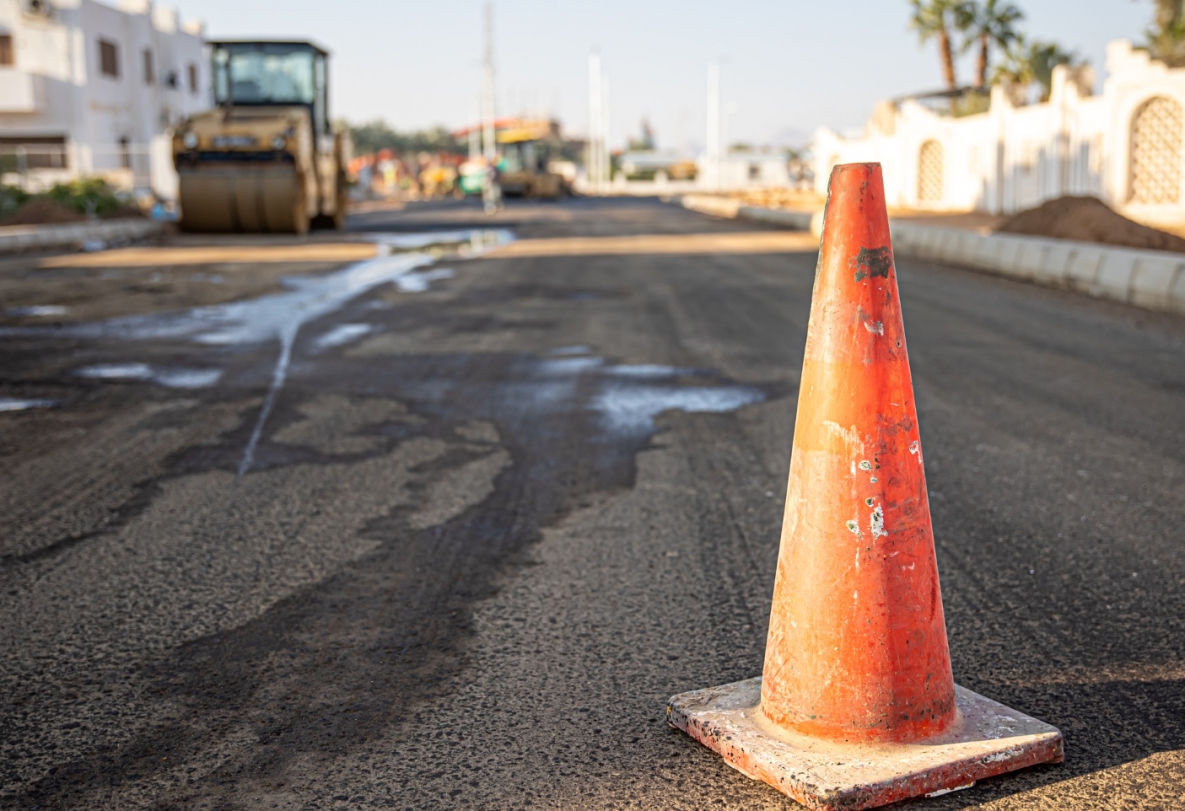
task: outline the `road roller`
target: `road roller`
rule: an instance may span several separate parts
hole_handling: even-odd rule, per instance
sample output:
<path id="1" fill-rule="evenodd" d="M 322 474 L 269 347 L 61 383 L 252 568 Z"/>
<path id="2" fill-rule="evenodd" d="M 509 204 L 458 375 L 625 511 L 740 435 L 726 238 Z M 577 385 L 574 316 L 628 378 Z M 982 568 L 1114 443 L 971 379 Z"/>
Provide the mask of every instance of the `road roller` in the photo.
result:
<path id="1" fill-rule="evenodd" d="M 558 133 L 550 121 L 513 121 L 497 132 L 496 140 L 503 157 L 502 164 L 501 186 L 504 195 L 514 197 L 522 196 L 549 199 L 556 199 L 566 192 L 566 185 L 562 176 L 549 169 L 552 153 L 558 153 L 559 142 Z"/>
<path id="2" fill-rule="evenodd" d="M 328 111 L 328 51 L 307 41 L 211 41 L 215 108 L 189 117 L 175 129 L 172 144 L 174 160 L 179 177 L 180 226 L 187 231 L 216 232 L 280 232 L 306 234 L 311 226 L 343 228 L 347 209 L 346 176 L 350 147 L 348 134 L 333 128 Z"/>

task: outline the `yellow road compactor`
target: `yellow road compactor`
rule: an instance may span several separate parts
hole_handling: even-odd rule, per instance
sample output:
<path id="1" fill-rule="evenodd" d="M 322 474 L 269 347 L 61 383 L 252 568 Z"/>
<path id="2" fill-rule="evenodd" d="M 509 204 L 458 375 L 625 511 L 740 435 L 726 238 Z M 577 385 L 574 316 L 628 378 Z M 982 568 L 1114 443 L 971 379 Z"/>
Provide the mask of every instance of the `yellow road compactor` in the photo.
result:
<path id="1" fill-rule="evenodd" d="M 189 117 L 174 131 L 173 156 L 179 176 L 180 225 L 186 231 L 307 233 L 311 224 L 343 228 L 346 211 L 346 167 L 350 157 L 348 136 L 331 128 L 327 101 L 327 50 L 303 41 L 221 41 L 208 43 L 212 49 L 215 109 Z"/>

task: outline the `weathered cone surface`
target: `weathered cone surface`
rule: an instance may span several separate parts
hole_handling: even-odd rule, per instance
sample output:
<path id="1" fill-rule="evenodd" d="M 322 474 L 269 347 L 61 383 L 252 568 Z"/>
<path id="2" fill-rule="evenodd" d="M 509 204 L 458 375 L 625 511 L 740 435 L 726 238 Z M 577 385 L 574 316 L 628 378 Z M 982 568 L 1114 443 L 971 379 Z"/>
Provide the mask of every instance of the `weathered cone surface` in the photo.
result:
<path id="1" fill-rule="evenodd" d="M 763 677 L 673 695 L 668 704 L 668 722 L 720 754 L 729 765 L 780 790 L 811 809 L 853 811 L 968 787 L 981 779 L 1041 763 L 1063 761 L 1063 739 L 1057 728 L 953 684 L 910 371 L 879 163 L 836 166 L 831 179 L 800 388 L 788 489 Z"/>
<path id="2" fill-rule="evenodd" d="M 835 739 L 911 741 L 943 731 L 954 720 L 954 694 L 914 398 L 879 164 L 838 165 L 832 176 L 802 372 L 784 521 L 763 679 L 762 710 L 772 722 L 809 734 Z"/>

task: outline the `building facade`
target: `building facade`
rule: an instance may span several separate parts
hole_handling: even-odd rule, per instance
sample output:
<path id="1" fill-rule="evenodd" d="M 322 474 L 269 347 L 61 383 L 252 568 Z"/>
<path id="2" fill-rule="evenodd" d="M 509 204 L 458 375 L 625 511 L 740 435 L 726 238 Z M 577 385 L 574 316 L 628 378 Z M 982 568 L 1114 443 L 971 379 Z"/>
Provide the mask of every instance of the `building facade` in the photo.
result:
<path id="1" fill-rule="evenodd" d="M 1121 39 L 1107 46 L 1107 77 L 1100 95 L 1092 95 L 1093 78 L 1088 67 L 1055 69 L 1048 102 L 1026 104 L 1001 86 L 993 87 L 987 112 L 956 117 L 913 100 L 881 103 L 859 138 L 845 138 L 824 127 L 817 131 L 814 144 L 817 192 L 825 194 L 831 167 L 838 163 L 879 160 L 883 165 L 888 205 L 896 208 L 941 211 L 980 211 L 1008 215 L 1065 195 L 1094 195 L 1133 219 L 1154 224 L 1185 223 L 1185 173 L 1183 143 L 1185 113 L 1185 69 L 1171 69 Z"/>
<path id="2" fill-rule="evenodd" d="M 727 191 L 788 186 L 790 182 L 787 155 L 779 150 L 756 150 L 752 151 L 729 151 L 714 160 L 706 154 L 697 161 L 699 172 L 698 177 L 702 188 L 715 191 Z"/>
<path id="3" fill-rule="evenodd" d="M 210 75 L 203 44 L 203 25 L 195 20 L 182 23 L 176 9 L 155 5 L 149 0 L 123 0 L 117 8 L 92 0 L 0 0 L 0 169 L 5 183 L 19 183 L 36 191 L 64 179 L 100 175 L 121 188 L 153 192 L 167 200 L 175 197 L 176 177 L 172 167 L 169 129 L 185 116 L 209 107 Z"/>

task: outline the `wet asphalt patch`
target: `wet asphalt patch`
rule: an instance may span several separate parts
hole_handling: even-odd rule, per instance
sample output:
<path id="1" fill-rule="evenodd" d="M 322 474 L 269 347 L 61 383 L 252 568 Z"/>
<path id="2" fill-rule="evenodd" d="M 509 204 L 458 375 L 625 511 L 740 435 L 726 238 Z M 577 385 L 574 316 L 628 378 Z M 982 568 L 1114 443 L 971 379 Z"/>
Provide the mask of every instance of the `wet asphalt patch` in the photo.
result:
<path id="1" fill-rule="evenodd" d="M 533 564 L 527 551 L 545 528 L 567 514 L 634 485 L 637 455 L 650 447 L 665 411 L 721 415 L 784 393 L 779 385 L 738 384 L 709 370 L 623 362 L 593 354 L 593 347 L 560 346 L 554 354 L 487 352 L 383 355 L 380 359 L 351 357 L 349 347 L 369 334 L 397 331 L 424 319 L 449 321 L 452 304 L 411 302 L 381 310 L 369 308 L 375 285 L 306 320 L 285 340 L 286 323 L 279 317 L 226 319 L 227 310 L 125 320 L 99 328 L 82 324 L 65 337 L 92 342 L 93 362 L 70 371 L 75 385 L 169 386 L 201 402 L 233 402 L 268 387 L 267 357 L 274 357 L 277 341 L 291 356 L 269 420 L 255 420 L 260 402 L 244 406 L 238 429 L 171 455 L 164 476 L 147 483 L 100 532 L 113 532 L 149 508 L 167 479 L 218 470 L 258 475 L 297 465 L 353 464 L 380 457 L 411 441 L 448 441 L 452 450 L 415 468 L 413 490 L 426 491 L 441 479 L 500 451 L 509 454 L 488 496 L 442 523 L 421 526 L 411 505 L 370 521 L 362 533 L 377 545 L 373 551 L 232 630 L 191 641 L 138 671 L 138 687 L 170 707 L 126 744 L 93 747 L 85 757 L 59 764 L 10 801 L 18 806 L 69 805 L 102 784 L 128 790 L 183 761 L 208 761 L 229 726 L 248 724 L 257 737 L 248 763 L 237 759 L 204 775 L 203 784 L 231 783 L 239 773 L 278 774 L 297 757 L 339 754 L 409 718 L 426 698 L 444 695 L 466 666 L 465 641 L 470 634 L 469 613 L 474 602 L 494 594 L 499 573 Z M 347 427 L 363 443 L 340 450 L 281 440 L 326 390 L 360 403 L 393 401 L 406 407 L 407 415 Z M 458 331 L 502 330 L 506 322 L 459 313 L 453 326 Z M 585 301 L 604 292 L 540 287 L 533 293 L 557 301 Z M 119 361 L 139 341 L 152 342 L 147 361 Z M 40 560 L 90 539 L 86 534 L 33 554 Z M 312 700 L 319 685 L 333 684 L 333 701 Z M 448 277 L 440 274 L 402 290 L 415 293 Z M 551 322 L 518 320 L 515 329 L 549 328 Z M 167 429 L 180 415 L 154 417 L 152 428 Z M 197 797 L 181 789 L 168 802 L 183 806 Z M 224 551 L 216 541 L 208 548 L 214 564 Z M 245 446 L 254 448 L 249 471 L 243 465 Z M 255 312 L 243 301 L 230 312 Z M 197 378 L 214 366 L 219 378 Z"/>
<path id="2" fill-rule="evenodd" d="M 215 347 L 180 341 L 5 340 L 0 366 L 5 396 L 61 399 L 62 407 L 14 412 L 0 418 L 0 453 L 21 475 L 9 477 L 6 544 L 24 555 L 45 540 L 90 533 L 66 549 L 0 570 L 9 585 L 1 755 L 4 807 L 119 808 L 701 808 L 785 809 L 786 801 L 663 724 L 664 700 L 673 693 L 753 676 L 760 671 L 792 426 L 794 374 L 802 357 L 814 256 L 578 257 L 443 262 L 457 271 L 414 294 L 383 284 L 299 330 L 287 384 L 276 401 L 229 528 L 200 584 L 193 549 L 206 550 L 200 510 L 221 511 L 274 369 L 276 343 Z M 952 657 L 958 682 L 1056 725 L 1066 733 L 1068 762 L 986 781 L 970 790 L 923 802 L 926 807 L 1178 808 L 1185 737 L 1181 653 L 1185 561 L 1180 546 L 1182 332 L 1075 295 L 921 264 L 900 269 Z M 641 201 L 566 203 L 536 235 L 737 228 Z M 131 362 L 162 369 L 223 369 L 217 385 L 195 390 L 78 378 L 78 367 Z M 683 389 L 760 390 L 767 400 L 733 411 L 647 415 L 664 396 L 688 398 Z M 604 394 L 616 388 L 641 400 L 641 432 L 610 430 Z M 315 341 L 342 323 L 372 325 L 368 334 L 315 352 Z M 201 628 L 167 636 L 180 620 Z"/>

